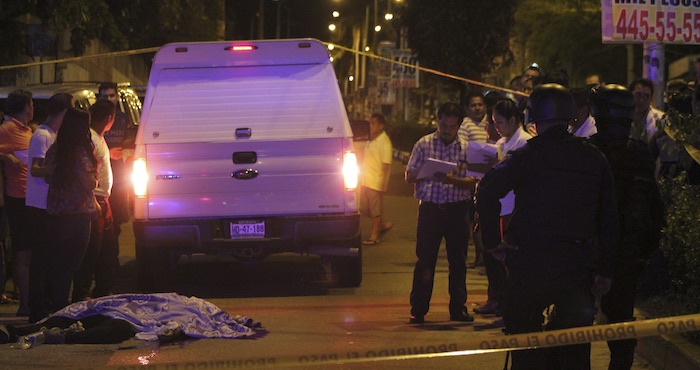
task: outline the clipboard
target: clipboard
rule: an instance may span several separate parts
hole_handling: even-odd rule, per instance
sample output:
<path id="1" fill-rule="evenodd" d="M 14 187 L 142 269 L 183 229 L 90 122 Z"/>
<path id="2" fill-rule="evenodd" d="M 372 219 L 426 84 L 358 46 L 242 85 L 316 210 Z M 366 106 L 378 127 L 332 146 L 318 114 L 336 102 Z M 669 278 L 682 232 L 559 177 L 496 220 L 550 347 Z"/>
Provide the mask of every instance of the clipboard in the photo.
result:
<path id="1" fill-rule="evenodd" d="M 445 161 L 440 160 L 432 158 L 428 158 L 422 165 L 416 178 L 419 179 L 425 178 L 433 176 L 437 172 L 444 173 L 446 174 L 452 170 L 457 167 L 457 163 Z"/>

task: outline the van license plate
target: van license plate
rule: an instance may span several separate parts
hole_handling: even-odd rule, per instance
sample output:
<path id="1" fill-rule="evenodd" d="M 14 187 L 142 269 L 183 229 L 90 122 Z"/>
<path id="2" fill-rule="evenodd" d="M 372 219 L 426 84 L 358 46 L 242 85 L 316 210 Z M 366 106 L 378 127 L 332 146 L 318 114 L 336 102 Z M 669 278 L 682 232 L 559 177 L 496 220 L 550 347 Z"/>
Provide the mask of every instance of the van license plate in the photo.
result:
<path id="1" fill-rule="evenodd" d="M 240 221 L 236 222 L 230 222 L 230 234 L 232 239 L 253 238 L 264 238 L 265 234 L 265 225 L 264 221 L 259 222 L 257 221 Z"/>

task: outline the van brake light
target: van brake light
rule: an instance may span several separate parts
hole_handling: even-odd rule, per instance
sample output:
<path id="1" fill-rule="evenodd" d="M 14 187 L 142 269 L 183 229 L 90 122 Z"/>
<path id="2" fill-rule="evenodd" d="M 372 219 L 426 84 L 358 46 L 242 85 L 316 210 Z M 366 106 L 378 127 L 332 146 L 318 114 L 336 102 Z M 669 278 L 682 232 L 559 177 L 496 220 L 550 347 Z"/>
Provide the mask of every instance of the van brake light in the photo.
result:
<path id="1" fill-rule="evenodd" d="M 356 190 L 358 186 L 359 178 L 359 168 L 356 155 L 354 152 L 345 152 L 343 159 L 343 166 L 342 170 L 344 179 L 344 183 L 346 190 Z"/>
<path id="2" fill-rule="evenodd" d="M 249 51 L 256 50 L 257 48 L 257 46 L 251 45 L 233 45 L 228 47 L 227 47 L 223 50 L 234 51 Z"/>
<path id="3" fill-rule="evenodd" d="M 146 162 L 144 158 L 139 158 L 133 161 L 133 169 L 131 177 L 135 195 L 138 198 L 145 198 L 147 194 L 148 173 L 147 172 Z"/>

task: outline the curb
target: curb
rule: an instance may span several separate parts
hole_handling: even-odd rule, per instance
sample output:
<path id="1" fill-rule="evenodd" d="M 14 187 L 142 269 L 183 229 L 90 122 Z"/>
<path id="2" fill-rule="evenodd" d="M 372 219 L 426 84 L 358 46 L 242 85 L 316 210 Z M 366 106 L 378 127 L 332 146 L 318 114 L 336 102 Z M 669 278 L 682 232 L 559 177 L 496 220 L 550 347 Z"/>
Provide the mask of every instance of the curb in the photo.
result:
<path id="1" fill-rule="evenodd" d="M 664 369 L 683 370 L 695 370 L 700 369 L 700 347 L 687 341 L 682 335 L 674 335 L 670 336 L 662 335 L 658 336 L 639 338 L 636 350 L 637 354 L 646 360 L 655 368 L 660 370 Z"/>

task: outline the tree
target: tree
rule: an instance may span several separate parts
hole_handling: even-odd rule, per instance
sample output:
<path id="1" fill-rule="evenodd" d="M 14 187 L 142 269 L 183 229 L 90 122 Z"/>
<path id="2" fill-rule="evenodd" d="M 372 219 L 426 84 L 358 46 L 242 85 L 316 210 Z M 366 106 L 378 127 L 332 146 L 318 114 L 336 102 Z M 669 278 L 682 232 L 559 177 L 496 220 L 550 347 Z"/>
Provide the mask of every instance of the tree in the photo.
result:
<path id="1" fill-rule="evenodd" d="M 626 59 L 624 48 L 619 45 L 602 45 L 601 40 L 601 13 L 599 0 L 551 0 L 545 1 L 523 0 L 516 10 L 515 42 L 525 49 L 530 61 L 536 61 L 545 72 L 560 69 L 566 69 L 573 86 L 575 81 L 583 81 L 587 73 L 600 72 L 608 82 L 612 82 L 611 76 L 620 74 L 624 75 L 624 63 L 619 63 Z"/>
<path id="2" fill-rule="evenodd" d="M 537 61 L 545 72 L 562 68 L 567 70 L 572 86 L 580 85 L 589 73 L 600 73 L 606 82 L 626 84 L 627 71 L 626 58 L 626 44 L 602 44 L 601 27 L 601 9 L 599 0 L 522 0 L 516 11 L 515 42 L 524 48 L 530 61 Z M 671 44 L 666 46 L 667 64 L 675 57 L 700 52 L 700 46 Z M 642 44 L 634 44 L 635 61 L 641 60 L 642 52 Z M 633 74 L 642 76 L 641 64 L 637 63 Z"/>
<path id="3" fill-rule="evenodd" d="M 224 15 L 223 2 L 219 0 L 164 0 L 160 1 L 134 0 L 126 2 L 118 0 L 31 0 L 27 1 L 0 1 L 0 64 L 12 64 L 33 58 L 32 36 L 28 34 L 28 20 L 48 26 L 48 31 L 55 40 L 56 36 L 68 32 L 72 54 L 81 55 L 94 39 L 99 39 L 115 50 L 121 50 L 159 46 L 169 42 L 180 41 L 208 41 L 217 39 L 217 21 Z"/>
<path id="4" fill-rule="evenodd" d="M 219 0 L 162 0 L 158 1 L 142 0 L 134 0 L 127 2 L 120 0 L 105 0 L 109 5 L 110 12 L 116 16 L 118 29 L 128 36 L 129 48 L 135 49 L 161 46 L 170 42 L 205 41 L 212 41 L 217 40 L 217 21 L 223 20 L 224 13 L 223 2 Z"/>
<path id="5" fill-rule="evenodd" d="M 495 69 L 498 57 L 504 57 L 506 61 L 510 59 L 512 54 L 509 47 L 510 34 L 514 11 L 517 0 L 502 0 L 491 2 L 485 2 L 477 0 L 444 0 L 437 3 L 433 0 L 408 0 L 403 15 L 403 21 L 408 30 L 408 40 L 410 48 L 416 53 L 422 66 L 455 75 L 477 80 L 483 75 Z"/>

